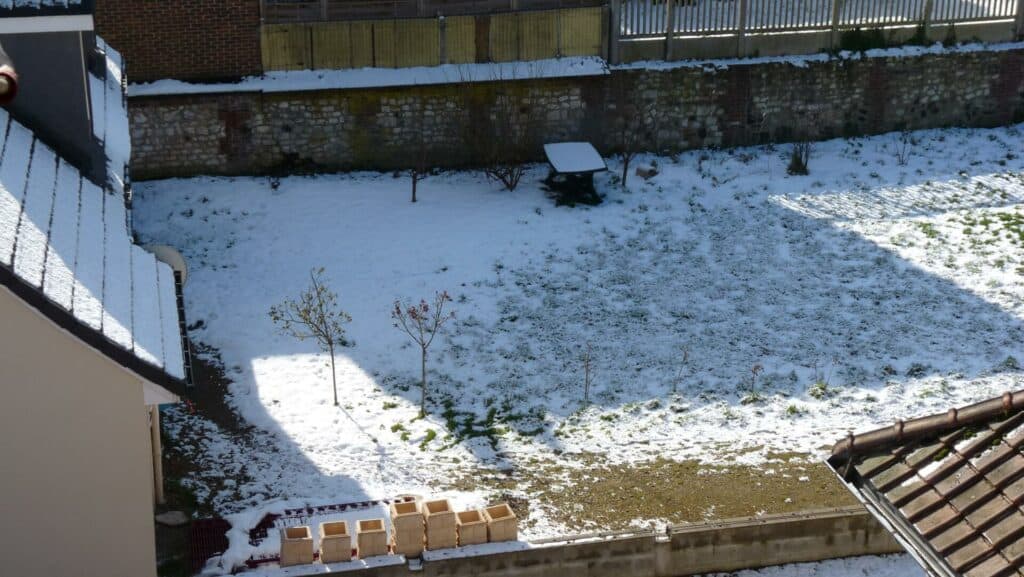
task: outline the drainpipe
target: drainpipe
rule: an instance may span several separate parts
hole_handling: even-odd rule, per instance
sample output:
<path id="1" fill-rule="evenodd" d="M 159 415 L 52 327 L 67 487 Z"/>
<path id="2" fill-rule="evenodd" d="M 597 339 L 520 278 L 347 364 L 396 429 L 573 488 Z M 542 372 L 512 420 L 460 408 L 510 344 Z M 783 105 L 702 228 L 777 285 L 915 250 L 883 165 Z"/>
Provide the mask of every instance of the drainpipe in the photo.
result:
<path id="1" fill-rule="evenodd" d="M 162 450 L 160 434 L 160 417 L 158 405 L 151 405 L 149 409 L 150 413 L 150 423 L 151 443 L 153 456 L 154 500 L 157 505 L 162 505 L 166 503 L 163 484 L 162 457 Z"/>

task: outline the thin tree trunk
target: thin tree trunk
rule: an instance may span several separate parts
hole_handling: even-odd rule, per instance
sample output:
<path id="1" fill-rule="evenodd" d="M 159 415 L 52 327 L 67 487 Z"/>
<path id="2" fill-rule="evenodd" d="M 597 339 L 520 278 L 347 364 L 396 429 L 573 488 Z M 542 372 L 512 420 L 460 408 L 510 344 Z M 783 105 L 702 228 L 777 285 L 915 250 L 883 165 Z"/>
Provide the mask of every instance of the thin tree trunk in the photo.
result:
<path id="1" fill-rule="evenodd" d="M 426 358 L 427 350 L 424 348 L 421 349 L 421 415 L 424 416 L 426 415 L 425 405 L 426 401 L 427 382 L 426 369 Z"/>
<path id="2" fill-rule="evenodd" d="M 331 371 L 333 391 L 334 401 L 334 405 L 337 406 L 339 405 L 338 399 L 336 379 L 335 362 L 335 355 L 334 346 L 330 345 L 329 349 L 331 358 Z"/>
<path id="3" fill-rule="evenodd" d="M 632 156 L 632 154 L 623 154 L 623 163 L 622 184 L 623 188 L 626 188 L 628 173 L 628 171 Z"/>
<path id="4" fill-rule="evenodd" d="M 416 194 L 417 192 L 418 172 L 413 170 L 412 175 L 412 195 L 411 202 L 413 203 L 417 202 L 417 198 Z"/>

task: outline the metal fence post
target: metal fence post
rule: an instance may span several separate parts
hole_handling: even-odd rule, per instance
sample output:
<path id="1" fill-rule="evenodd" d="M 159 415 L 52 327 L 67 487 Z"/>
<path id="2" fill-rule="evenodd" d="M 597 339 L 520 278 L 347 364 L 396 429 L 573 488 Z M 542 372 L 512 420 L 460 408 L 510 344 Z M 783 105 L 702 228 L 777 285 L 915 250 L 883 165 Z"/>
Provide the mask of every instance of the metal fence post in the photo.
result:
<path id="1" fill-rule="evenodd" d="M 619 44 L 621 28 L 620 27 L 621 0 L 611 0 L 610 5 L 608 40 L 609 44 L 609 59 L 612 64 L 619 64 Z"/>
<path id="2" fill-rule="evenodd" d="M 675 6 L 676 0 L 665 0 L 666 8 L 666 30 L 665 49 L 664 51 L 665 55 L 664 59 L 667 61 L 672 60 L 673 51 L 672 47 L 674 35 L 675 21 Z"/>
<path id="3" fill-rule="evenodd" d="M 839 28 L 841 17 L 842 0 L 833 0 L 833 8 L 831 26 L 831 39 L 830 44 L 833 49 L 837 48 L 839 44 Z"/>
<path id="4" fill-rule="evenodd" d="M 737 34 L 737 57 L 745 57 L 747 52 L 745 39 L 747 24 L 749 0 L 740 0 L 739 5 L 739 16 Z"/>

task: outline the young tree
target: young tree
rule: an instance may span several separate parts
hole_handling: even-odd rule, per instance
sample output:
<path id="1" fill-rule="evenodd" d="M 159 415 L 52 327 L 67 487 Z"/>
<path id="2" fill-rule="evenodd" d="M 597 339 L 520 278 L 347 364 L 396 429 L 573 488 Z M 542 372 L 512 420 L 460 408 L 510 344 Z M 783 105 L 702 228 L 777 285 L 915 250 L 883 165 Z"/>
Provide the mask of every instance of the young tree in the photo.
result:
<path id="1" fill-rule="evenodd" d="M 411 160 L 412 164 L 409 170 L 411 181 L 411 203 L 417 203 L 417 188 L 419 181 L 429 173 L 430 167 L 431 149 L 427 134 L 427 121 L 423 95 L 418 95 L 412 114 L 408 115 L 408 120 L 414 123 L 413 129 L 412 153 Z"/>
<path id="2" fill-rule="evenodd" d="M 418 344 L 421 350 L 421 416 L 426 416 L 427 376 L 426 368 L 427 352 L 432 342 L 444 324 L 455 317 L 454 311 L 444 312 L 445 304 L 452 300 L 446 291 L 435 293 L 434 303 L 430 304 L 425 299 L 416 304 L 405 305 L 396 299 L 392 313 L 392 317 L 395 327 L 400 329 L 410 336 L 412 340 Z"/>
<path id="3" fill-rule="evenodd" d="M 649 128 L 656 119 L 654 112 L 655 106 L 653 101 L 638 104 L 636 99 L 640 97 L 638 91 L 634 90 L 635 84 L 626 76 L 612 85 L 612 95 L 608 117 L 612 119 L 614 128 L 612 134 L 615 145 L 622 157 L 623 163 L 621 178 L 621 185 L 626 188 L 629 168 L 633 159 L 640 151 L 641 147 L 654 141 Z"/>
<path id="4" fill-rule="evenodd" d="M 335 406 L 339 405 L 335 369 L 335 352 L 337 347 L 347 346 L 343 324 L 351 321 L 351 317 L 338 307 L 336 294 L 328 289 L 323 278 L 324 267 L 310 270 L 310 286 L 299 294 L 298 299 L 287 299 L 280 304 L 271 307 L 269 313 L 271 320 L 280 327 L 281 331 L 300 340 L 314 339 L 323 351 L 330 353 L 332 382 Z"/>
<path id="5" fill-rule="evenodd" d="M 532 101 L 521 102 L 510 89 L 496 95 L 492 116 L 487 120 L 492 131 L 488 132 L 475 127 L 471 128 L 474 132 L 469 139 L 482 157 L 485 176 L 498 182 L 507 190 L 514 191 L 526 172 L 527 165 L 540 149 L 540 142 L 537 112 Z"/>
<path id="6" fill-rule="evenodd" d="M 591 404 L 589 399 L 592 382 L 593 373 L 592 366 L 592 348 L 590 343 L 588 342 L 581 359 L 583 361 L 584 375 L 584 395 L 583 404 L 585 408 Z"/>

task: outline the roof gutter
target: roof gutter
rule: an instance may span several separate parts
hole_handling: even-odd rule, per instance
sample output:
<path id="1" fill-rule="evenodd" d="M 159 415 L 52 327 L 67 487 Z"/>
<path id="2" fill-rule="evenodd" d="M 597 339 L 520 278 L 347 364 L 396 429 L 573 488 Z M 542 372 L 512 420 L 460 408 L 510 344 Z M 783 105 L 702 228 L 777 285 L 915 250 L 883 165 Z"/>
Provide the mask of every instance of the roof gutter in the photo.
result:
<path id="1" fill-rule="evenodd" d="M 837 472 L 858 454 L 872 451 L 894 443 L 905 443 L 936 435 L 950 429 L 983 423 L 997 417 L 1024 410 L 1024 390 L 1013 392 L 1006 392 L 1002 396 L 964 407 L 951 409 L 946 413 L 918 418 L 906 421 L 897 421 L 894 425 L 857 435 L 851 433 L 844 439 L 836 444 L 828 462 Z"/>

